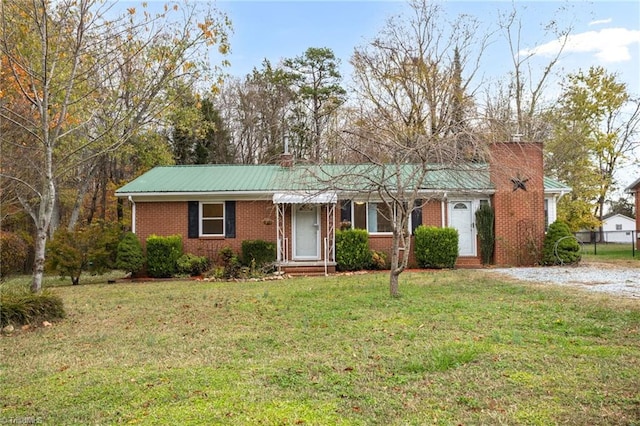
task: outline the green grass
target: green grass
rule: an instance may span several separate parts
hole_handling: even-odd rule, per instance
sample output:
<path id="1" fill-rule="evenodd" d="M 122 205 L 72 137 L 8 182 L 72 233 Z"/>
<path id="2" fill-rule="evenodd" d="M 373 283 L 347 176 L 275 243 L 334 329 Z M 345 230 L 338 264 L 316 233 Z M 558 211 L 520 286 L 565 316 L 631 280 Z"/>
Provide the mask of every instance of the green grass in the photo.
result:
<path id="1" fill-rule="evenodd" d="M 581 246 L 583 255 L 588 259 L 633 259 L 640 260 L 640 254 L 636 246 L 634 254 L 633 249 L 632 244 L 608 243 L 599 243 L 596 245 L 588 243 L 583 243 Z"/>
<path id="2" fill-rule="evenodd" d="M 530 425 L 571 424 L 581 425 L 638 424 L 640 420 L 640 303 L 636 300 L 609 298 L 575 290 L 496 281 L 479 271 L 405 273 L 401 277 L 402 298 L 389 298 L 386 273 L 239 283 L 214 283 L 186 281 L 59 286 L 51 290 L 63 298 L 68 317 L 50 327 L 41 327 L 0 337 L 0 422 L 30 417 L 52 425 L 129 423 L 133 424 L 328 425 L 521 424 Z"/>

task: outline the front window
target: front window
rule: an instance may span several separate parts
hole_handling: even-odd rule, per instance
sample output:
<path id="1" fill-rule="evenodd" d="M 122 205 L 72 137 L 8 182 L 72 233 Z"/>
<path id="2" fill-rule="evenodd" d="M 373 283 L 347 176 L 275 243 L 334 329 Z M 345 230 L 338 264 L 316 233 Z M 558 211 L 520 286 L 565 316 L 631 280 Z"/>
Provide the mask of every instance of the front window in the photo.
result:
<path id="1" fill-rule="evenodd" d="M 211 235 L 220 236 L 224 235 L 224 203 L 201 203 L 201 235 Z"/>
<path id="2" fill-rule="evenodd" d="M 375 203 L 371 202 L 367 203 L 363 202 L 355 202 L 353 205 L 353 227 L 357 229 L 365 229 L 371 233 L 388 233 L 392 232 L 391 217 L 388 207 L 385 203 Z"/>

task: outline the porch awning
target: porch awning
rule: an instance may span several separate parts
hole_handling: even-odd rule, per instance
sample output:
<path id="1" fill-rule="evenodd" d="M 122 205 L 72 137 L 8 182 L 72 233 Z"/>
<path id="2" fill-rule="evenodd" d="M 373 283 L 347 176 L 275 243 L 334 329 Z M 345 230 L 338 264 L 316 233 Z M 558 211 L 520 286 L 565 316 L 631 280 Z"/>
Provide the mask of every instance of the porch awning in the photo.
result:
<path id="1" fill-rule="evenodd" d="M 315 192 L 311 193 L 307 192 L 283 192 L 273 194 L 273 203 L 276 204 L 337 204 L 337 192 Z"/>

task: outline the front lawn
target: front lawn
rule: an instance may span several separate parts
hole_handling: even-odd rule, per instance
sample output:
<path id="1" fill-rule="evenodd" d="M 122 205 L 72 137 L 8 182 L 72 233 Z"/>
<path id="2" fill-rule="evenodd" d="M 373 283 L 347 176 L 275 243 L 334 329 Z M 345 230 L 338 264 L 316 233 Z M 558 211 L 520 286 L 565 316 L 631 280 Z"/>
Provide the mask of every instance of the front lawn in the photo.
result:
<path id="1" fill-rule="evenodd" d="M 495 281 L 479 271 L 410 272 L 401 275 L 401 299 L 388 297 L 388 275 L 383 273 L 240 283 L 213 283 L 190 281 L 102 284 L 57 287 L 52 290 L 63 298 L 68 318 L 52 325 L 0 336 L 0 422 L 32 420 L 51 425 L 136 423 L 141 424 L 319 425 L 530 424 L 633 424 L 640 421 L 640 304 L 638 300 L 611 298 L 564 288 Z"/>

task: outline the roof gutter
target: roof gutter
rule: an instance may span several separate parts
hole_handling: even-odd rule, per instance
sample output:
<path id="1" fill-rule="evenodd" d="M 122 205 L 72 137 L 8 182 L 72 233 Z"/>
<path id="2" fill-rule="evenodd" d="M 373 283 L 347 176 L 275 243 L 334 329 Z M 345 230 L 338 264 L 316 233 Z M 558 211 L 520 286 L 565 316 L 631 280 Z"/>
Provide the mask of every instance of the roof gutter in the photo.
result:
<path id="1" fill-rule="evenodd" d="M 116 192 L 114 196 L 118 197 L 132 199 L 133 196 L 138 199 L 143 198 L 160 198 L 167 197 L 182 198 L 182 199 L 205 196 L 210 197 L 227 197 L 231 196 L 254 197 L 260 196 L 270 198 L 276 190 L 273 191 L 252 191 L 248 192 L 238 191 L 217 191 L 213 192 L 199 191 L 192 191 L 152 192 Z"/>

